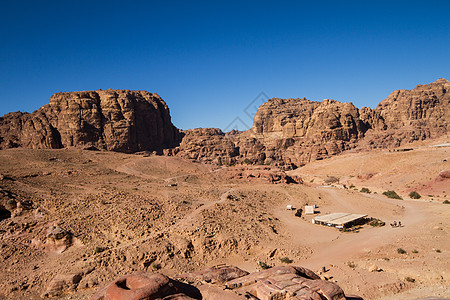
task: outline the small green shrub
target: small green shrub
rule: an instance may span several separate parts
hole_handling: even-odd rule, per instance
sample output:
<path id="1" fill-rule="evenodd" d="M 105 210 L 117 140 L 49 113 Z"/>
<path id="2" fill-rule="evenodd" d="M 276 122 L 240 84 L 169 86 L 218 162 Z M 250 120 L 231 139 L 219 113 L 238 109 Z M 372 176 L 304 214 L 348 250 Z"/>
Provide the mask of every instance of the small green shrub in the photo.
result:
<path id="1" fill-rule="evenodd" d="M 450 204 L 450 201 L 449 200 L 445 200 L 444 199 L 443 204 Z"/>
<path id="2" fill-rule="evenodd" d="M 412 253 L 417 254 L 418 253 L 418 249 L 417 251 L 416 249 L 412 251 Z"/>
<path id="3" fill-rule="evenodd" d="M 405 277 L 405 281 L 413 283 L 415 282 L 415 279 L 411 277 L 407 276 L 409 277 Z"/>
<path id="4" fill-rule="evenodd" d="M 382 258 L 386 261 L 390 261 L 391 260 L 387 257 Z"/>
<path id="5" fill-rule="evenodd" d="M 441 250 L 439 249 L 434 250 L 438 253 L 441 253 Z"/>
<path id="6" fill-rule="evenodd" d="M 375 218 L 370 218 L 369 222 L 367 223 L 371 226 L 376 227 L 380 227 L 385 226 L 385 222 L 382 221 L 382 220 Z"/>
<path id="7" fill-rule="evenodd" d="M 347 264 L 347 266 L 353 269 L 355 269 L 357 265 L 353 262 L 352 261 L 348 261 Z"/>
<path id="8" fill-rule="evenodd" d="M 94 253 L 97 254 L 103 252 L 105 250 L 107 250 L 103 247 L 101 247 L 97 246 L 94 250 Z"/>
<path id="9" fill-rule="evenodd" d="M 398 248 L 397 251 L 399 254 L 406 254 L 407 252 L 403 249 L 402 248 Z"/>
<path id="10" fill-rule="evenodd" d="M 370 195 L 371 191 L 367 188 L 361 188 L 360 192 L 365 193 L 369 193 Z"/>
<path id="11" fill-rule="evenodd" d="M 293 262 L 293 260 L 291 260 L 291 259 L 287 257 L 282 257 L 284 258 L 280 258 L 280 261 L 284 263 L 289 264 Z"/>
<path id="12" fill-rule="evenodd" d="M 383 196 L 384 195 L 389 198 L 393 199 L 397 199 L 402 200 L 402 199 L 396 192 L 392 190 L 387 190 L 389 191 L 383 192 Z"/>
<path id="13" fill-rule="evenodd" d="M 413 199 L 420 199 L 421 197 L 421 195 L 415 191 L 413 191 L 409 193 L 409 197 Z"/>
<path id="14" fill-rule="evenodd" d="M 264 270 L 271 268 L 272 267 L 267 264 L 268 263 L 262 262 L 260 261 L 258 264 L 261 269 Z"/>
<path id="15" fill-rule="evenodd" d="M 161 265 L 157 263 L 153 263 L 151 266 L 153 270 L 160 270 L 161 269 Z"/>
<path id="16" fill-rule="evenodd" d="M 350 189 L 355 188 L 355 187 L 352 183 L 349 187 Z"/>

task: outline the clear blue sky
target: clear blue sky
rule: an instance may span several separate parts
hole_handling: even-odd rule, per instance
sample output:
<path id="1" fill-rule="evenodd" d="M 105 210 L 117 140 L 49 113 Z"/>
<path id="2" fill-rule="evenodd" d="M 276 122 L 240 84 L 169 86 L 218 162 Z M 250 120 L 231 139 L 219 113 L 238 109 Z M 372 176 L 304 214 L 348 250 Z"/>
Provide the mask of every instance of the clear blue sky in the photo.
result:
<path id="1" fill-rule="evenodd" d="M 396 89 L 412 89 L 418 84 L 429 83 L 442 77 L 450 79 L 450 1 L 281 1 L 87 1 L 81 0 L 31 1 L 0 1 L 0 115 L 17 110 L 30 112 L 47 103 L 53 92 L 104 89 L 136 89 L 159 93 L 170 107 L 173 124 L 182 129 L 198 127 L 217 127 L 225 129 L 236 116 L 251 126 L 244 109 L 261 91 L 270 97 L 305 97 L 314 101 L 329 98 L 352 103 L 359 107 L 366 106 L 374 107 Z"/>

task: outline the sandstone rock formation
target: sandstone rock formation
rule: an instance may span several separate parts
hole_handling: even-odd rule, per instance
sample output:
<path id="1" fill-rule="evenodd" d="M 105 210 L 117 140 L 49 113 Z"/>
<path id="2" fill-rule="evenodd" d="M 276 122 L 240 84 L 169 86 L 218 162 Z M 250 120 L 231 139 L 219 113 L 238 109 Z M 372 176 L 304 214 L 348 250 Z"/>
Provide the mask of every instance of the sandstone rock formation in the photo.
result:
<path id="1" fill-rule="evenodd" d="M 245 132 L 224 133 L 218 129 L 197 129 L 188 131 L 180 146 L 172 150 L 171 154 L 200 161 L 221 164 L 233 164 L 245 161 L 256 164 L 269 164 L 281 166 L 285 168 L 297 167 L 311 161 L 323 159 L 350 149 L 393 148 L 413 141 L 439 137 L 448 133 L 450 121 L 450 83 L 445 79 L 440 79 L 427 85 L 418 85 L 414 90 L 399 90 L 394 92 L 374 109 L 365 107 L 358 109 L 351 103 L 344 103 L 327 99 L 321 102 L 312 101 L 305 99 L 284 99 L 274 98 L 261 105 L 255 115 L 253 127 Z"/>
<path id="2" fill-rule="evenodd" d="M 323 280 L 312 271 L 298 266 L 280 266 L 250 274 L 235 267 L 223 266 L 180 275 L 179 279 L 189 282 L 189 285 L 169 278 L 161 274 L 153 273 L 141 273 L 125 276 L 115 280 L 90 298 L 94 300 L 107 299 L 113 300 L 158 299 L 230 299 L 229 291 L 216 290 L 212 298 L 206 293 L 201 294 L 204 285 L 224 284 L 226 289 L 234 291 L 236 295 L 235 299 L 258 299 L 262 300 L 281 299 L 293 299 L 342 300 L 346 299 L 343 290 L 336 284 Z M 194 286 L 200 287 L 198 291 Z"/>
<path id="3" fill-rule="evenodd" d="M 51 251 L 61 252 L 65 250 L 72 245 L 72 234 L 69 232 L 58 226 L 51 226 L 47 229 L 46 234 L 46 244 Z"/>
<path id="4" fill-rule="evenodd" d="M 0 148 L 22 147 L 31 148 L 92 147 L 114 151 L 127 152 L 163 150 L 165 154 L 220 165 L 233 165 L 237 163 L 258 164 L 269 164 L 287 169 L 295 168 L 311 161 L 318 160 L 352 149 L 393 148 L 413 141 L 439 137 L 448 133 L 450 116 L 450 84 L 445 78 L 426 85 L 418 85 L 415 89 L 394 91 L 374 109 L 366 107 L 359 109 L 352 104 L 326 99 L 320 102 L 304 99 L 270 99 L 260 107 L 255 115 L 253 127 L 245 132 L 234 131 L 226 133 L 216 128 L 197 128 L 181 132 L 172 125 L 168 107 L 158 95 L 142 91 L 116 90 L 64 93 L 59 93 L 52 96 L 49 104 L 30 114 L 18 112 L 8 114 L 0 118 Z"/>
<path id="5" fill-rule="evenodd" d="M 238 268 L 233 266 L 213 266 L 213 267 L 198 271 L 179 275 L 177 278 L 186 281 L 190 283 L 201 282 L 205 282 L 215 284 L 215 283 L 222 284 L 237 278 L 248 275 L 249 273 Z"/>
<path id="6" fill-rule="evenodd" d="M 90 300 L 101 300 L 103 299 L 118 300 L 158 299 L 186 300 L 193 299 L 202 299 L 200 292 L 196 288 L 171 279 L 164 275 L 156 273 L 138 273 L 136 274 L 124 276 L 115 280 L 90 298 Z"/>
<path id="7" fill-rule="evenodd" d="M 157 94 L 144 91 L 116 90 L 94 91 L 62 93 L 53 94 L 49 103 L 32 113 L 25 113 L 17 112 L 8 114 L 0 118 L 0 148 L 22 147 L 27 148 L 45 148 L 80 147 L 87 148 L 92 147 L 114 151 L 127 152 L 134 152 L 144 150 L 158 150 L 175 145 L 179 137 L 178 130 L 172 125 L 169 110 L 166 104 Z"/>
<path id="8" fill-rule="evenodd" d="M 293 184 L 303 183 L 303 180 L 298 176 L 290 176 L 286 174 L 286 172 L 280 170 L 269 166 L 237 166 L 232 168 L 226 168 L 216 171 L 217 175 L 224 179 L 231 180 L 236 180 L 250 182 L 258 182 L 276 184 L 286 184 L 295 183 Z"/>
<path id="9" fill-rule="evenodd" d="M 83 274 L 82 272 L 74 272 L 76 273 L 64 274 L 59 274 L 54 277 L 49 283 L 45 291 L 41 296 L 44 298 L 47 297 L 52 298 L 50 297 L 55 297 L 60 295 L 71 291 L 75 291 L 78 285 L 82 278 Z"/>

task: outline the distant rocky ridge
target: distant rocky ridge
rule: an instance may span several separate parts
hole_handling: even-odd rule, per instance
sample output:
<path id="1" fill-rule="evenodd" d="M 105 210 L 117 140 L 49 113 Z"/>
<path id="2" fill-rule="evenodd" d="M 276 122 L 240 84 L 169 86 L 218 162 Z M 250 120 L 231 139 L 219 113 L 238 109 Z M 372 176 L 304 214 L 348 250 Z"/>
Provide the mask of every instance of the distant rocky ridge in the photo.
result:
<path id="1" fill-rule="evenodd" d="M 300 166 L 311 161 L 323 159 L 351 149 L 393 148 L 413 141 L 439 137 L 448 134 L 450 118 L 450 84 L 445 78 L 426 85 L 418 85 L 415 89 L 394 91 L 374 109 L 364 107 L 359 109 L 351 103 L 343 103 L 329 99 L 319 102 L 304 99 L 286 99 L 272 98 L 258 108 L 251 130 L 243 132 L 234 131 L 225 133 L 215 128 L 200 128 L 181 131 L 172 125 L 167 105 L 158 95 L 142 91 L 117 90 L 59 93 L 52 96 L 49 104 L 30 114 L 18 112 L 8 114 L 0 118 L 0 148 L 22 147 L 32 148 L 92 147 L 113 151 L 128 152 L 164 150 L 164 154 L 220 165 L 232 165 L 238 163 L 275 165 L 288 169 Z"/>
<path id="2" fill-rule="evenodd" d="M 131 153 L 144 150 L 159 150 L 176 145 L 179 141 L 179 132 L 171 122 L 169 110 L 166 104 L 157 94 L 144 91 L 116 90 L 59 93 L 54 94 L 50 99 L 50 103 L 31 113 L 12 112 L 0 118 L 0 148 L 22 147 L 27 148 L 45 148 L 50 149 L 68 147 L 94 148 Z"/>
<path id="3" fill-rule="evenodd" d="M 445 79 L 440 79 L 427 85 L 418 85 L 415 89 L 394 91 L 374 109 L 366 107 L 359 109 L 351 103 L 342 103 L 335 100 L 326 100 L 319 102 L 302 99 L 285 99 L 273 98 L 260 106 L 254 118 L 253 126 L 249 131 L 224 133 L 219 129 L 195 129 L 186 131 L 186 135 L 179 147 L 165 152 L 174 155 L 206 162 L 222 164 L 232 164 L 241 162 L 278 165 L 287 168 L 294 168 L 311 161 L 323 159 L 351 149 L 393 148 L 413 141 L 439 137 L 448 133 L 450 118 L 450 83 Z"/>

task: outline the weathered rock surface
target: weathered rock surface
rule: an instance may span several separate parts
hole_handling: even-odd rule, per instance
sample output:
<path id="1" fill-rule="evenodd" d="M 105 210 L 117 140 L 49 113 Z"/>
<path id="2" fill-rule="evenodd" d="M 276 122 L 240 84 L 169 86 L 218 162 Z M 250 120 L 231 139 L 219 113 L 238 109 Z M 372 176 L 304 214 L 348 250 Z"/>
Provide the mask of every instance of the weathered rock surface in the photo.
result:
<path id="1" fill-rule="evenodd" d="M 225 283 L 227 287 L 241 293 L 249 294 L 262 300 L 271 299 L 332 299 L 334 300 L 345 299 L 344 293 L 340 287 L 333 283 L 327 281 L 321 280 L 319 276 L 307 269 L 295 266 L 278 266 L 260 272 L 254 273 Z"/>
<path id="2" fill-rule="evenodd" d="M 283 171 L 279 169 L 268 166 L 238 166 L 231 168 L 224 168 L 215 172 L 222 178 L 230 180 L 236 180 L 250 182 L 259 182 L 275 184 L 286 184 L 295 183 L 293 184 L 303 183 L 302 179 L 298 176 L 289 176 Z"/>
<path id="3" fill-rule="evenodd" d="M 305 268 L 296 266 L 279 266 L 250 274 L 235 267 L 224 266 L 209 268 L 201 271 L 180 275 L 178 279 L 188 281 L 190 285 L 171 279 L 161 274 L 151 273 L 140 273 L 122 277 L 114 281 L 94 295 L 91 300 L 108 299 L 112 300 L 125 299 L 131 300 L 140 299 L 242 299 L 250 298 L 263 300 L 282 299 L 302 299 L 306 300 L 315 299 L 341 300 L 346 298 L 342 289 L 336 284 L 323 280 L 313 272 Z M 212 293 L 209 288 L 204 288 L 205 284 L 213 288 L 214 284 L 225 285 L 226 290 L 222 291 L 215 289 Z M 231 297 L 229 289 L 234 291 L 236 297 Z M 193 286 L 199 286 L 199 290 Z M 206 291 L 202 295 L 200 291 Z"/>
<path id="4" fill-rule="evenodd" d="M 172 125 L 169 110 L 166 104 L 157 94 L 144 91 L 116 90 L 95 91 L 60 93 L 54 94 L 51 98 L 49 104 L 45 105 L 33 113 L 25 113 L 17 112 L 8 114 L 0 118 L 0 148 L 24 147 L 29 148 L 52 148 L 73 147 L 94 148 L 125 152 L 134 152 L 144 150 L 158 150 L 175 145 L 179 136 L 178 130 Z"/>
<path id="5" fill-rule="evenodd" d="M 199 282 L 216 283 L 222 284 L 231 280 L 244 276 L 248 275 L 249 273 L 238 268 L 233 266 L 215 266 L 210 268 L 209 268 L 195 272 L 188 273 L 177 276 L 177 279 L 181 279 L 191 283 Z"/>
<path id="6" fill-rule="evenodd" d="M 186 300 L 193 299 L 202 299 L 200 292 L 194 287 L 171 279 L 164 275 L 156 273 L 138 273 L 136 274 L 124 276 L 115 280 L 90 298 L 90 300 L 101 300 L 103 299 L 118 300 L 158 299 Z"/>
<path id="7" fill-rule="evenodd" d="M 46 244 L 50 250 L 58 252 L 61 252 L 65 250 L 72 245 L 72 234 L 69 232 L 58 226 L 51 226 L 47 229 L 46 236 Z"/>
<path id="8" fill-rule="evenodd" d="M 78 285 L 82 278 L 83 274 L 82 272 L 74 272 L 76 273 L 64 274 L 59 274 L 54 277 L 49 283 L 45 291 L 42 295 L 42 297 L 49 297 L 49 298 L 58 296 L 67 293 L 75 291 Z"/>
<path id="9" fill-rule="evenodd" d="M 96 148 L 124 152 L 164 150 L 164 154 L 220 165 L 233 165 L 237 163 L 270 164 L 288 169 L 300 166 L 311 161 L 323 159 L 351 149 L 393 148 L 413 141 L 439 137 L 448 133 L 450 116 L 450 84 L 445 78 L 426 85 L 418 85 L 415 89 L 394 91 L 374 109 L 364 107 L 359 109 L 352 104 L 326 99 L 321 102 L 304 99 L 271 99 L 259 107 L 254 119 L 253 127 L 245 132 L 234 131 L 227 133 L 215 128 L 197 128 L 181 132 L 172 125 L 168 107 L 158 95 L 142 91 L 117 90 L 59 93 L 52 96 L 49 104 L 30 114 L 18 112 L 8 114 L 0 118 L 0 149 L 15 147 L 38 148 L 54 148 L 71 147 Z"/>
<path id="10" fill-rule="evenodd" d="M 255 115 L 253 127 L 245 132 L 224 133 L 217 129 L 197 129 L 188 131 L 180 146 L 174 149 L 171 154 L 204 162 L 222 164 L 233 164 L 246 161 L 257 164 L 269 164 L 281 166 L 285 168 L 297 167 L 308 162 L 329 157 L 350 149 L 393 148 L 413 141 L 439 137 L 448 133 L 450 116 L 450 83 L 445 79 L 440 79 L 427 85 L 418 85 L 414 90 L 399 90 L 394 92 L 374 109 L 365 107 L 358 109 L 351 103 L 344 103 L 327 99 L 321 102 L 312 101 L 305 99 L 284 99 L 274 98 L 261 105 Z"/>

